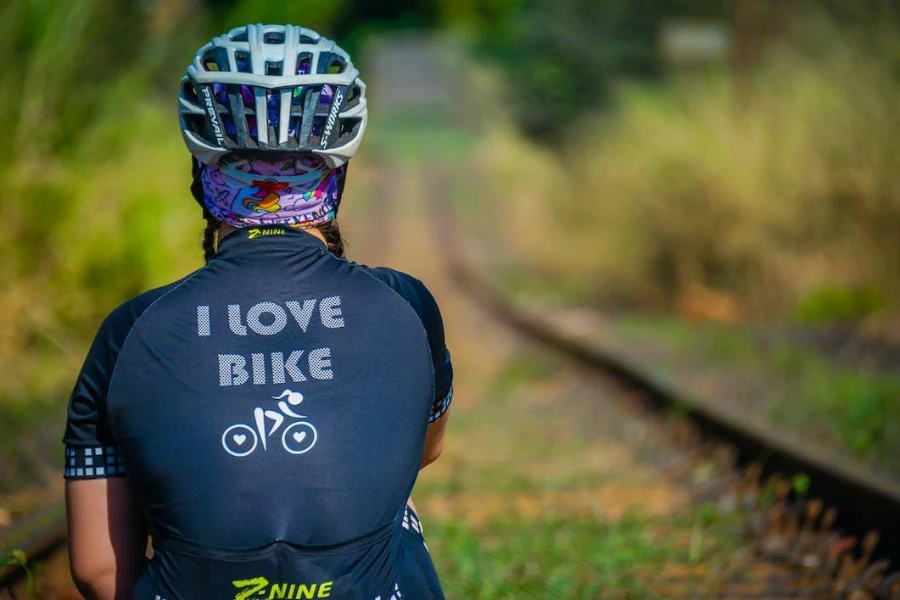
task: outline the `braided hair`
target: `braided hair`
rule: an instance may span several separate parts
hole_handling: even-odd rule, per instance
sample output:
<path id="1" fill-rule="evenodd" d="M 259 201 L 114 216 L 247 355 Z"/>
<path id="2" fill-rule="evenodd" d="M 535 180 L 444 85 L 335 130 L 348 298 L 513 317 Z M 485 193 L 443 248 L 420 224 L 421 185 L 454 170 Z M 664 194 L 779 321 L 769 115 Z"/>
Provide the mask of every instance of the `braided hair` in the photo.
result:
<path id="1" fill-rule="evenodd" d="M 329 252 L 340 258 L 345 258 L 345 244 L 341 234 L 340 228 L 336 218 L 324 224 L 319 226 L 318 229 L 323 235 Z"/>
<path id="2" fill-rule="evenodd" d="M 202 247 L 204 254 L 204 260 L 207 264 L 216 253 L 218 238 L 219 223 L 207 210 L 203 210 L 203 214 L 206 224 L 203 234 Z"/>
<path id="3" fill-rule="evenodd" d="M 190 188 L 191 193 L 195 200 L 203 209 L 203 217 L 206 222 L 202 240 L 202 247 L 204 254 L 204 260 L 207 264 L 215 254 L 218 240 L 218 235 L 219 223 L 205 207 L 202 182 L 200 176 L 202 168 L 195 158 L 192 162 L 192 180 Z"/>

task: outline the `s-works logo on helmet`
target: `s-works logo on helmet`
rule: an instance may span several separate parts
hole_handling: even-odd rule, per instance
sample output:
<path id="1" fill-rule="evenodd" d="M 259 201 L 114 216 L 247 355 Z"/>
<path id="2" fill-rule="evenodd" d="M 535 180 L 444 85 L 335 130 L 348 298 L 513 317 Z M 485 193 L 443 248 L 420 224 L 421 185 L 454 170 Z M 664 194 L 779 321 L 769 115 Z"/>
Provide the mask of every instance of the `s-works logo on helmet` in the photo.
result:
<path id="1" fill-rule="evenodd" d="M 271 600 L 277 599 L 282 600 L 310 600 L 326 598 L 330 597 L 334 581 L 308 584 L 288 583 L 270 583 L 264 576 L 250 579 L 233 581 L 232 584 L 240 590 L 235 595 L 234 600 L 266 599 Z"/>
<path id="2" fill-rule="evenodd" d="M 211 91 L 210 86 L 203 86 L 202 90 L 207 113 L 209 117 L 217 143 L 224 144 L 224 137 L 218 115 L 215 109 L 214 99 Z"/>
<path id="3" fill-rule="evenodd" d="M 322 149 L 326 148 L 331 137 L 333 129 L 337 121 L 338 115 L 344 99 L 344 95 L 342 90 L 340 88 L 335 96 L 331 111 L 327 120 L 325 129 L 321 139 L 320 145 Z"/>

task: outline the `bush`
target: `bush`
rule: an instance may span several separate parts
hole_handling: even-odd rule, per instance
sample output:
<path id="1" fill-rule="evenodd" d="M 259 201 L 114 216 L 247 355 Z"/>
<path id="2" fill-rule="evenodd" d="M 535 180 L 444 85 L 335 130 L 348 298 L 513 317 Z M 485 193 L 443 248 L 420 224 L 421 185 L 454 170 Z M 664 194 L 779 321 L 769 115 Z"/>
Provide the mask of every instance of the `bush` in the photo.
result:
<path id="1" fill-rule="evenodd" d="M 900 298 L 900 188 L 897 184 L 900 165 L 895 139 L 900 123 L 896 102 L 900 89 L 893 67 L 900 63 L 900 45 L 889 29 L 870 31 L 865 41 L 836 29 L 826 21 L 809 19 L 799 48 L 780 47 L 754 79 L 753 97 L 745 103 L 734 97 L 731 81 L 724 74 L 686 81 L 666 92 L 630 87 L 621 91 L 618 112 L 597 122 L 591 131 L 570 147 L 563 161 L 524 145 L 494 139 L 486 145 L 482 158 L 498 176 L 493 194 L 511 199 L 496 209 L 495 218 L 517 228 L 503 241 L 532 259 L 530 267 L 542 273 L 557 273 L 578 281 L 585 296 L 643 306 L 673 307 L 689 289 L 710 289 L 733 295 L 752 316 L 786 316 L 810 290 L 832 283 L 850 288 L 882 290 L 886 298 Z M 536 237 L 551 238 L 536 253 Z"/>

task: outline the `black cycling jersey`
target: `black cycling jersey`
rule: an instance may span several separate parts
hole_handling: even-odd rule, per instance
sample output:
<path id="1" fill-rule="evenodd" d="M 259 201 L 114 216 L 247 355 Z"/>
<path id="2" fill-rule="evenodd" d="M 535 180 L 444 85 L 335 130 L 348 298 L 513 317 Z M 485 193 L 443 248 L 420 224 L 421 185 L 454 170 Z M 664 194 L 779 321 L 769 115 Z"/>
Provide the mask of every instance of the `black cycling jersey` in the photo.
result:
<path id="1" fill-rule="evenodd" d="M 427 426 L 443 416 L 452 398 L 452 369 L 437 304 L 420 281 L 397 271 L 362 266 L 334 256 L 312 234 L 281 227 L 242 229 L 224 238 L 215 257 L 204 267 L 180 281 L 138 296 L 114 310 L 101 326 L 71 396 L 65 439 L 67 480 L 126 476 L 148 520 L 155 550 L 133 596 L 142 600 L 283 598 L 287 599 L 386 600 L 443 598 L 416 516 L 406 505 L 421 463 Z"/>

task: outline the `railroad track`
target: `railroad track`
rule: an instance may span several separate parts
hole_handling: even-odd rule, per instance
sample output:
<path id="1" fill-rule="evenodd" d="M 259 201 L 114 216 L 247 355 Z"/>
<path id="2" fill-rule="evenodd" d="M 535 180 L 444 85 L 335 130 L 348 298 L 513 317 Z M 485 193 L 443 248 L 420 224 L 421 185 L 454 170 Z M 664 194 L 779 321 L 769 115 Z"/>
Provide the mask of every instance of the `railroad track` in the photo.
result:
<path id="1" fill-rule="evenodd" d="M 33 575 L 33 569 L 35 565 L 63 548 L 66 538 L 65 503 L 60 499 L 31 513 L 3 534 L 0 538 L 0 557 L 6 558 L 0 565 L 0 599 L 5 595 L 12 598 L 16 598 L 16 592 L 29 577 Z"/>
<path id="2" fill-rule="evenodd" d="M 771 432 L 671 390 L 644 373 L 642 369 L 579 338 L 562 333 L 557 325 L 518 307 L 475 268 L 465 255 L 463 237 L 444 191 L 448 190 L 446 173 L 438 168 L 429 173 L 431 196 L 429 206 L 436 244 L 441 249 L 447 273 L 464 294 L 497 320 L 522 335 L 639 393 L 648 405 L 657 411 L 679 413 L 686 421 L 674 426 L 687 429 L 689 433 L 675 436 L 698 448 L 697 455 L 723 453 L 745 474 L 730 478 L 735 484 L 730 491 L 762 488 L 759 482 L 765 478 L 774 494 L 761 504 L 757 495 L 747 525 L 747 534 L 758 557 L 787 567 L 796 574 L 783 597 L 861 600 L 900 600 L 900 572 L 890 573 L 889 568 L 900 568 L 900 484 L 855 470 L 852 465 L 813 452 L 797 442 L 780 438 Z M 803 495 L 812 500 L 796 501 L 792 490 L 791 477 L 800 473 L 809 477 L 809 487 Z M 811 543 L 812 537 L 819 543 L 815 548 Z"/>

